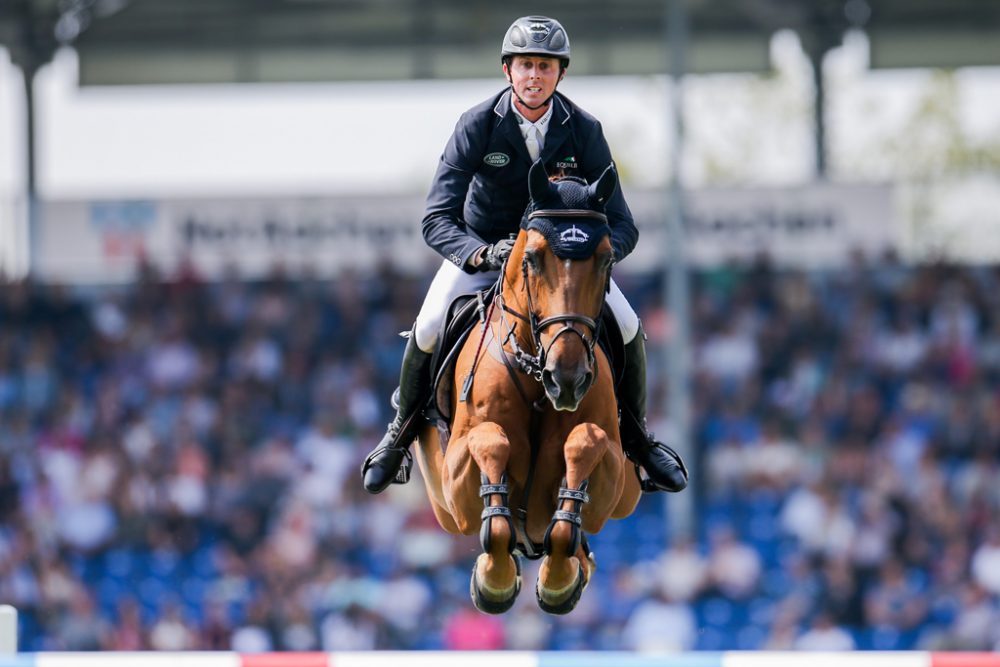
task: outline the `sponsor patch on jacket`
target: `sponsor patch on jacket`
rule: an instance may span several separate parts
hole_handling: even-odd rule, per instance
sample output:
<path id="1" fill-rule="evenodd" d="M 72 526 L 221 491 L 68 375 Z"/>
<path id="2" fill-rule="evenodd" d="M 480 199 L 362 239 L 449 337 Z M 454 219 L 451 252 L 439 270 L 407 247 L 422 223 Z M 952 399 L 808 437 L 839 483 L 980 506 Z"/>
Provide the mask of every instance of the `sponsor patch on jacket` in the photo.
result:
<path id="1" fill-rule="evenodd" d="M 562 169 L 577 169 L 578 165 L 575 156 L 568 156 L 555 162 L 555 167 Z"/>
<path id="2" fill-rule="evenodd" d="M 500 152 L 494 152 L 486 155 L 483 159 L 484 163 L 490 166 L 497 167 L 501 167 L 505 166 L 510 162 L 510 158 L 507 154 Z"/>

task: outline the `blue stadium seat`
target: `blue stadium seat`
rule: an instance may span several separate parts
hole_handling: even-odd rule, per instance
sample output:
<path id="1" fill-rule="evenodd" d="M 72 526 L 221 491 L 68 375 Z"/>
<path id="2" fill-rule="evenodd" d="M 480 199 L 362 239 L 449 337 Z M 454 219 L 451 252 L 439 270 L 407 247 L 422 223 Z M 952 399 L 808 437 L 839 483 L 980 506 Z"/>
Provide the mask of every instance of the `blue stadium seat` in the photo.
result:
<path id="1" fill-rule="evenodd" d="M 738 650 L 759 650 L 764 644 L 767 639 L 768 633 L 766 626 L 752 625 L 747 625 L 736 631 L 736 639 L 735 648 Z"/>
<path id="2" fill-rule="evenodd" d="M 735 606 L 733 602 L 723 597 L 711 597 L 699 603 L 696 608 L 696 612 L 704 624 L 720 628 L 729 625 L 734 618 L 735 610 Z"/>
<path id="3" fill-rule="evenodd" d="M 170 590 L 163 581 L 155 577 L 150 576 L 141 580 L 136 589 L 139 599 L 145 610 L 159 610 L 165 598 Z"/>
<path id="4" fill-rule="evenodd" d="M 726 633 L 719 629 L 709 626 L 701 625 L 698 630 L 695 649 L 699 651 L 721 651 L 731 648 L 731 644 Z"/>
<path id="5" fill-rule="evenodd" d="M 129 578 L 133 573 L 135 569 L 135 560 L 134 555 L 131 550 L 124 548 L 117 548 L 107 551 L 104 558 L 104 566 L 107 573 L 112 576 L 122 579 Z"/>

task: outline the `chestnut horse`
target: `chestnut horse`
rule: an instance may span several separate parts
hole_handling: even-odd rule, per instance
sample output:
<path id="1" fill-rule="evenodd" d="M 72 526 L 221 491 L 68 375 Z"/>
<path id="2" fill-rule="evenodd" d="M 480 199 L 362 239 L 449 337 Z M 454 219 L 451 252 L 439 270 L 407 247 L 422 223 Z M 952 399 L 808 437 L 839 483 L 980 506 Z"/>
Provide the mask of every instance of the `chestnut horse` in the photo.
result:
<path id="1" fill-rule="evenodd" d="M 539 161 L 528 175 L 531 201 L 512 251 L 502 272 L 498 294 L 479 328 L 469 335 L 457 359 L 451 393 L 451 436 L 443 452 L 438 432 L 432 425 L 422 430 L 417 458 L 437 520 L 446 531 L 456 534 L 480 534 L 483 551 L 474 566 L 470 588 L 476 607 L 490 614 L 510 609 L 522 585 L 519 555 L 542 559 L 536 584 L 537 603 L 548 613 L 569 613 L 575 606 L 596 568 L 583 533 L 597 533 L 608 519 L 631 515 L 640 497 L 639 481 L 626 464 L 621 445 L 612 370 L 597 341 L 599 321 L 614 259 L 603 205 L 617 187 L 617 175 L 611 166 L 592 186 L 574 177 L 550 181 Z"/>

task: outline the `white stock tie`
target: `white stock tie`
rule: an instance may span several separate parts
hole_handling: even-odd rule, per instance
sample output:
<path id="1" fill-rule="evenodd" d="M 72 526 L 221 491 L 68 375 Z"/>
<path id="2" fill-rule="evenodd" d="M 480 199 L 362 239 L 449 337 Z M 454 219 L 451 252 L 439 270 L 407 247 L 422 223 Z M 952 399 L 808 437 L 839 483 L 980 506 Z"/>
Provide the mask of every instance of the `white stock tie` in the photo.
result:
<path id="1" fill-rule="evenodd" d="M 531 125 L 528 129 L 525 139 L 527 149 L 533 163 L 538 159 L 540 152 L 540 147 L 538 139 L 539 136 L 537 126 Z"/>

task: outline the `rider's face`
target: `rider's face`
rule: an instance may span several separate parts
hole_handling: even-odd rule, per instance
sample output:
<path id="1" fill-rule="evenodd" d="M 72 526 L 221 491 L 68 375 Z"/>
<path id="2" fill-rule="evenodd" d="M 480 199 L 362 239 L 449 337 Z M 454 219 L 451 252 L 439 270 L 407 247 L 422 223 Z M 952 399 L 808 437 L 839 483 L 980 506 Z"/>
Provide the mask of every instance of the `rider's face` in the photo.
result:
<path id="1" fill-rule="evenodd" d="M 504 71 L 510 80 L 517 95 L 530 107 L 535 107 L 544 103 L 553 93 L 561 77 L 560 62 L 558 58 L 537 56 L 522 56 L 518 55 L 513 57 L 509 68 L 504 64 Z M 519 109 L 523 112 L 527 111 L 519 105 Z"/>

